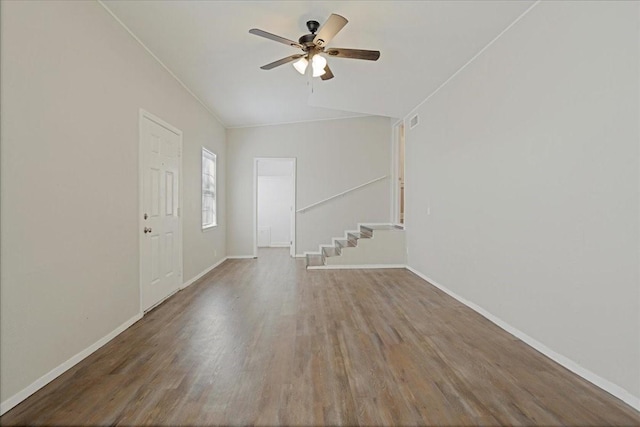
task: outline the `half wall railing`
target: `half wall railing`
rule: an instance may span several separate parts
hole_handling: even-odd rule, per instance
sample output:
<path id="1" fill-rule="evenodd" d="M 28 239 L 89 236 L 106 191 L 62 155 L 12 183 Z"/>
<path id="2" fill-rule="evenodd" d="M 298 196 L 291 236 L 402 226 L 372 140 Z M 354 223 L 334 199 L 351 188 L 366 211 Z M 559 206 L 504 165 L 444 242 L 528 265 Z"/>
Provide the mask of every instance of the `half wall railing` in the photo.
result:
<path id="1" fill-rule="evenodd" d="M 367 186 L 379 181 L 380 181 L 389 177 L 389 175 L 382 176 L 362 184 L 351 188 L 327 198 L 309 205 L 297 210 L 296 213 L 303 213 L 319 205 L 323 204 L 332 200 L 343 196 L 347 194 Z"/>

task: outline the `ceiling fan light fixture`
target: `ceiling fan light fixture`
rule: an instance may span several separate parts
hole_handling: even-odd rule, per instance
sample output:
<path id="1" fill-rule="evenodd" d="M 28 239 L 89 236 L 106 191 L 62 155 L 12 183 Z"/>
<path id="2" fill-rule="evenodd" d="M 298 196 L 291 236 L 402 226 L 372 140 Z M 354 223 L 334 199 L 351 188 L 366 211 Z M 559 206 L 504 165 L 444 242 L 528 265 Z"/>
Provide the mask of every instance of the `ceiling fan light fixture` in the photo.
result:
<path id="1" fill-rule="evenodd" d="M 322 26 L 316 21 L 307 21 L 307 27 L 311 33 L 302 35 L 297 42 L 256 28 L 251 29 L 248 33 L 300 49 L 302 53 L 295 54 L 261 66 L 261 70 L 270 70 L 285 64 L 291 63 L 298 72 L 303 75 L 308 73 L 315 77 L 320 77 L 324 81 L 330 80 L 335 77 L 325 58 L 320 53 L 329 55 L 333 57 L 373 61 L 379 60 L 380 51 L 340 48 L 331 48 L 327 50 L 326 45 L 330 43 L 339 31 L 348 23 L 347 19 L 337 14 L 331 14 Z M 311 62 L 311 69 L 308 68 Z"/>
<path id="2" fill-rule="evenodd" d="M 297 61 L 293 63 L 294 68 L 301 74 L 304 75 L 307 67 L 308 65 L 308 61 L 304 56 Z"/>
<path id="3" fill-rule="evenodd" d="M 313 56 L 312 61 L 313 77 L 319 77 L 325 74 L 326 73 L 325 68 L 327 64 L 327 59 L 322 56 L 318 54 L 317 54 Z"/>

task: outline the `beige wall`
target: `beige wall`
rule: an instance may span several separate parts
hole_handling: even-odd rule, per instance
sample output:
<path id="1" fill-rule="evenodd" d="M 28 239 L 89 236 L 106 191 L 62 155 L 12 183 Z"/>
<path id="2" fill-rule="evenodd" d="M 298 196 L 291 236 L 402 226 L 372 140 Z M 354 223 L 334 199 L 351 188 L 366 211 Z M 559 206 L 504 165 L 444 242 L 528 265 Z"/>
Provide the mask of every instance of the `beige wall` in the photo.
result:
<path id="1" fill-rule="evenodd" d="M 471 64 L 418 109 L 421 125 L 407 132 L 407 232 L 409 265 L 580 365 L 633 394 L 640 397 L 640 260 L 638 55 L 639 3 L 542 2 Z M 225 151 L 225 130 L 95 2 L 2 2 L 0 27 L 1 101 L 1 176 L 0 401 L 4 401 L 136 315 L 139 311 L 137 177 L 138 111 L 141 107 L 184 131 L 184 280 L 189 280 L 226 255 L 252 255 L 252 185 L 254 156 L 298 158 L 298 208 L 390 172 L 390 120 L 374 117 L 228 130 L 230 144 Z M 298 253 L 312 250 L 360 222 L 389 221 L 389 180 L 298 216 Z M 203 233 L 200 229 L 200 148 L 204 145 L 219 156 L 219 227 Z M 225 205 L 226 178 L 233 193 Z"/>
<path id="2" fill-rule="evenodd" d="M 297 173 L 296 204 L 299 209 L 351 188 L 385 175 L 390 175 L 390 156 L 391 128 L 390 119 L 381 117 L 366 117 L 228 130 L 228 154 L 229 160 L 227 179 L 229 183 L 227 244 L 229 256 L 253 255 L 253 170 L 255 157 L 297 157 Z M 348 195 L 331 201 L 296 216 L 297 242 L 296 253 L 301 254 L 307 251 L 319 251 L 318 244 L 331 244 L 331 238 L 343 236 L 345 230 L 355 228 L 358 222 L 388 222 L 390 209 L 390 177 Z"/>
<path id="3" fill-rule="evenodd" d="M 579 365 L 630 394 L 640 398 L 639 159 L 639 2 L 542 2 L 417 110 L 421 124 L 407 132 L 406 159 L 408 265 Z"/>
<path id="4" fill-rule="evenodd" d="M 96 2 L 1 2 L 1 194 L 2 260 L 1 283 L 0 401 L 4 401 L 136 315 L 139 310 L 138 259 L 138 114 L 141 107 L 183 131 L 184 223 L 184 281 L 189 280 L 225 256 L 225 129 L 192 97 Z M 203 233 L 200 228 L 200 148 L 204 145 L 219 156 L 219 227 Z"/>

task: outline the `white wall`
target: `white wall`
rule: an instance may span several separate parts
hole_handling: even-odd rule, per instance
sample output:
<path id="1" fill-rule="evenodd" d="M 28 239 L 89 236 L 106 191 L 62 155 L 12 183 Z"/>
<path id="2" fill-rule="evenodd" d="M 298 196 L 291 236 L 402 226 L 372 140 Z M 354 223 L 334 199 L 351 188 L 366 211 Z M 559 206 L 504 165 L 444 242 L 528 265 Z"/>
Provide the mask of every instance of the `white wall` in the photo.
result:
<path id="1" fill-rule="evenodd" d="M 293 203 L 294 164 L 293 160 L 272 160 L 260 159 L 257 166 L 257 226 L 259 231 L 268 229 L 269 241 L 263 246 L 290 246 L 291 236 L 291 224 Z M 258 245 L 262 246 L 258 238 Z"/>
<path id="2" fill-rule="evenodd" d="M 640 396 L 639 163 L 639 3 L 635 2 L 542 2 L 418 109 L 420 124 L 406 133 L 408 265 L 598 376 L 636 397 Z"/>
<path id="3" fill-rule="evenodd" d="M 253 255 L 253 198 L 253 162 L 255 157 L 297 157 L 297 170 L 296 205 L 298 209 L 379 177 L 390 174 L 391 119 L 379 117 L 358 118 L 312 122 L 272 126 L 232 129 L 228 129 L 228 159 L 227 180 L 229 184 L 227 244 L 229 255 Z M 318 251 L 318 244 L 331 244 L 331 237 L 343 236 L 344 230 L 354 228 L 358 222 L 388 222 L 390 209 L 389 200 L 390 180 L 389 178 L 303 213 L 296 216 L 297 240 L 296 250 L 300 254 L 306 251 Z"/>
<path id="4" fill-rule="evenodd" d="M 291 159 L 280 159 L 269 158 L 258 160 L 257 171 L 258 176 L 292 176 L 294 173 L 294 161 Z"/>
<path id="5" fill-rule="evenodd" d="M 225 256 L 225 129 L 158 64 L 97 2 L 33 2 L 1 2 L 1 218 L 2 236 L 0 378 L 0 399 L 2 403 L 139 313 L 138 228 L 138 110 L 142 107 L 183 131 L 184 225 L 184 281 L 189 280 Z M 219 155 L 219 227 L 203 233 L 200 228 L 200 151 L 202 145 Z"/>

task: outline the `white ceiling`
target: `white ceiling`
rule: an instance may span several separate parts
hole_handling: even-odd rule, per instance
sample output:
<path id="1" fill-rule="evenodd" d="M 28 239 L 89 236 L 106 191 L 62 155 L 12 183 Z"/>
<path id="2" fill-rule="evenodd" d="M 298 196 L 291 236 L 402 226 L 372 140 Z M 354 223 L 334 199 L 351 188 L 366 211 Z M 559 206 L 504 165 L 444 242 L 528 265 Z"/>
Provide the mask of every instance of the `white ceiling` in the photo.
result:
<path id="1" fill-rule="evenodd" d="M 407 114 L 526 10 L 534 2 L 526 0 L 494 1 L 192 1 L 125 1 L 103 0 L 104 4 L 228 127 L 236 127 L 304 121 L 364 115 L 403 117 Z M 327 59 L 336 78 L 326 81 L 313 78 L 313 94 L 306 77 L 299 75 L 289 63 L 265 72 L 260 66 L 301 51 L 289 46 L 249 34 L 248 29 L 257 28 L 294 40 L 307 32 L 305 22 L 313 18 L 322 24 L 332 12 L 348 18 L 349 23 L 328 45 L 334 47 L 381 50 L 381 58 L 376 62 L 337 58 Z"/>

